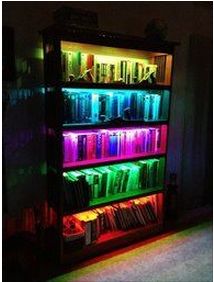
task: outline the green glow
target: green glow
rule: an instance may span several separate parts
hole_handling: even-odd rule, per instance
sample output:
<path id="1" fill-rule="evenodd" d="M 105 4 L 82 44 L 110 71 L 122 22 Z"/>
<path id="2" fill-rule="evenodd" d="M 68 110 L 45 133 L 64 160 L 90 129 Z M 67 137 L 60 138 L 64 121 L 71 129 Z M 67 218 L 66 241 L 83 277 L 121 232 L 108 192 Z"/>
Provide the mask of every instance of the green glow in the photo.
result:
<path id="1" fill-rule="evenodd" d="M 43 60 L 44 58 L 43 49 L 41 48 L 34 48 L 33 53 L 33 58 L 40 59 L 38 60 Z"/>
<path id="2" fill-rule="evenodd" d="M 78 177 L 84 177 L 88 183 L 90 188 L 91 195 L 91 199 L 89 205 L 91 207 L 98 204 L 108 203 L 113 201 L 127 198 L 131 197 L 144 195 L 147 193 L 152 192 L 159 191 L 164 188 L 163 185 L 165 160 L 163 157 L 158 159 L 150 159 L 141 161 L 129 162 L 122 163 L 105 166 L 95 167 L 88 169 L 76 170 L 63 173 L 63 176 L 67 179 L 68 183 L 78 181 Z"/>
<path id="3" fill-rule="evenodd" d="M 125 199 L 131 197 L 138 196 L 142 196 L 147 193 L 154 192 L 156 192 L 162 189 L 164 187 L 157 187 L 153 189 L 145 189 L 144 191 L 140 190 L 140 189 L 128 192 L 118 194 L 114 195 L 108 196 L 108 198 L 104 197 L 102 198 L 94 199 L 91 201 L 90 202 L 90 207 L 92 207 L 96 205 L 106 203 L 106 204 L 112 201 Z"/>

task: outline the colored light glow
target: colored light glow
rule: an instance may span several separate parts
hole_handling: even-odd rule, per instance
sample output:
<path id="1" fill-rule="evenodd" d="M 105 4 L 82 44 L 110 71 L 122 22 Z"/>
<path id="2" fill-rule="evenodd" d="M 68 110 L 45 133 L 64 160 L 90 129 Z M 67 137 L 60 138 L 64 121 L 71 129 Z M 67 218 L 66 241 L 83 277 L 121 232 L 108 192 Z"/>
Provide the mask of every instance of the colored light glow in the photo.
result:
<path id="1" fill-rule="evenodd" d="M 69 167 L 87 164 L 100 163 L 115 160 L 122 160 L 126 158 L 134 158 L 138 157 L 162 154 L 166 153 L 167 125 L 162 125 L 162 126 L 125 128 L 115 129 L 117 128 L 107 129 L 81 130 L 65 131 L 63 132 L 64 144 L 63 142 L 64 150 L 64 167 Z"/>
<path id="2" fill-rule="evenodd" d="M 37 59 L 42 60 L 44 59 L 43 48 L 34 48 L 33 53 L 33 57 Z"/>
<path id="3" fill-rule="evenodd" d="M 65 181 L 65 189 L 67 197 L 66 199 L 68 209 L 75 209 L 80 208 L 79 204 L 81 200 L 78 195 L 81 194 L 79 190 L 83 189 L 84 193 L 88 196 L 86 206 L 93 206 L 98 204 L 107 203 L 112 201 L 124 199 L 130 197 L 134 197 L 148 193 L 158 191 L 163 188 L 163 183 L 165 162 L 165 158 L 161 157 L 162 158 L 144 160 L 133 162 L 127 162 L 118 164 L 114 164 L 107 166 L 103 166 L 86 169 L 69 171 L 63 174 Z M 70 191 L 73 191 L 74 198 L 70 199 Z M 81 178 L 83 181 L 80 188 L 78 184 Z"/>
<path id="4" fill-rule="evenodd" d="M 109 122 L 117 118 L 125 120 L 135 120 L 152 121 L 167 120 L 168 116 L 169 100 L 169 90 L 152 90 L 148 91 L 144 90 L 130 90 L 86 89 L 73 88 L 71 89 L 63 88 L 64 97 L 66 101 L 64 112 L 64 124 L 81 124 L 85 123 L 92 124 Z"/>

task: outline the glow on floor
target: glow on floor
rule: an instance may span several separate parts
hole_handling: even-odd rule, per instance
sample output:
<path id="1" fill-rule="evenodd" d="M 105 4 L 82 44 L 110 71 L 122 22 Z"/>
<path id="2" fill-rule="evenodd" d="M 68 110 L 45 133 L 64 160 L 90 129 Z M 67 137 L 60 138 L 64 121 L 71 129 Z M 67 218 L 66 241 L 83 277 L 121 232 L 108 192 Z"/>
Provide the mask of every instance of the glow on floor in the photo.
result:
<path id="1" fill-rule="evenodd" d="M 77 282 L 84 281 L 112 281 L 116 282 L 123 281 L 141 281 L 145 282 L 156 281 L 168 281 L 172 282 L 176 281 L 212 281 L 212 223 L 204 223 L 173 234 L 158 237 L 158 239 L 154 241 L 149 240 L 149 242 L 135 245 L 118 254 L 118 252 L 111 257 L 105 258 L 84 267 L 49 280 L 51 282 L 68 282 L 73 281 Z"/>

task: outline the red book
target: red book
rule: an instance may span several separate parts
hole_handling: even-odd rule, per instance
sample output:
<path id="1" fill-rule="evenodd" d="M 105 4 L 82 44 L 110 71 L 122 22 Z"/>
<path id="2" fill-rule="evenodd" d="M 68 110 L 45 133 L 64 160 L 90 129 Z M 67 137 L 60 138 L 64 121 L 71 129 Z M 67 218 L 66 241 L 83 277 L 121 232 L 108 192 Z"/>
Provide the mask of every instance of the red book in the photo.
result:
<path id="1" fill-rule="evenodd" d="M 87 158 L 88 160 L 95 159 L 96 157 L 96 135 L 94 134 L 90 135 L 87 135 Z"/>

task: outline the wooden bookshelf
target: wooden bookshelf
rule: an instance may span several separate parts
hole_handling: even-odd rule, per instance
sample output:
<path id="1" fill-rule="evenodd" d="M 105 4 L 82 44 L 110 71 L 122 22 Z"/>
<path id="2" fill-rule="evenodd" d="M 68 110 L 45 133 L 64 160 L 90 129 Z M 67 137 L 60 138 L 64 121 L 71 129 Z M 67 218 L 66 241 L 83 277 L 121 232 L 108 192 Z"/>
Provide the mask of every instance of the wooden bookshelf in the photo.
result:
<path id="1" fill-rule="evenodd" d="M 156 125 L 169 125 L 169 113 L 172 85 L 172 78 L 174 49 L 177 43 L 164 41 L 156 42 L 142 38 L 86 28 L 52 25 L 42 31 L 44 55 L 44 65 L 46 96 L 47 156 L 48 178 L 48 191 L 49 204 L 54 207 L 57 217 L 56 234 L 58 234 L 57 256 L 62 263 L 70 262 L 75 263 L 143 239 L 161 232 L 164 220 L 165 180 L 166 164 L 159 171 L 153 172 L 156 177 L 161 179 L 161 183 L 156 187 L 140 191 L 137 186 L 132 193 L 127 191 L 120 194 L 116 194 L 111 197 L 99 197 L 95 200 L 91 199 L 90 204 L 84 207 L 74 209 L 70 212 L 65 212 L 64 185 L 63 173 L 68 176 L 68 172 L 88 168 L 97 168 L 101 166 L 110 165 L 141 160 L 148 160 L 163 157 L 166 163 L 167 155 L 167 139 L 165 153 L 149 153 L 145 154 L 139 153 L 130 156 L 114 157 L 103 159 L 98 158 L 90 162 L 82 160 L 64 163 L 63 132 L 71 130 L 81 130 L 110 129 L 126 127 L 130 128 L 139 127 L 146 127 Z M 110 92 L 119 91 L 124 94 L 125 90 L 145 92 L 149 95 L 159 96 L 159 101 L 166 99 L 160 93 L 167 93 L 167 108 L 162 101 L 157 106 L 159 116 L 154 120 L 149 119 L 127 120 L 118 118 L 107 117 L 106 122 L 101 119 L 102 115 L 100 110 L 100 119 L 93 123 L 88 123 L 78 120 L 70 122 L 69 117 L 65 122 L 64 113 L 64 92 L 75 91 L 85 92 L 89 90 L 106 91 Z M 77 213 L 91 211 L 96 208 L 104 208 L 109 205 L 123 202 L 143 197 L 155 196 L 157 201 L 152 207 L 158 222 L 125 231 L 121 230 L 103 233 L 91 244 L 65 242 L 63 236 L 63 220 L 65 216 L 73 216 Z M 112 74 L 107 71 L 108 80 L 84 79 L 80 82 L 82 71 L 88 63 L 89 53 L 101 66 L 116 59 L 114 79 L 110 79 Z M 66 56 L 62 57 L 63 52 L 79 53 L 84 54 L 85 61 L 83 60 L 76 65 Z M 155 77 L 146 78 L 144 74 L 149 65 L 156 70 Z M 99 69 L 92 61 L 94 74 L 98 73 Z M 155 111 L 151 100 L 147 109 Z M 117 62 L 127 61 L 126 68 L 122 64 L 116 66 Z M 71 78 L 69 67 L 74 73 L 77 66 L 78 70 Z M 121 74 L 122 83 L 115 78 Z M 82 110 L 77 102 L 77 112 Z M 137 68 L 138 72 L 135 78 L 133 74 Z M 165 115 L 165 107 L 167 112 L 167 118 L 163 119 Z M 141 69 L 135 64 L 141 63 Z M 141 101 L 136 107 L 145 103 Z M 124 70 L 126 73 L 125 80 L 123 76 Z M 87 117 L 84 121 L 93 120 Z M 97 104 L 101 103 L 98 97 Z M 92 102 L 91 111 L 94 106 Z M 163 176 L 159 177 L 163 171 Z"/>

